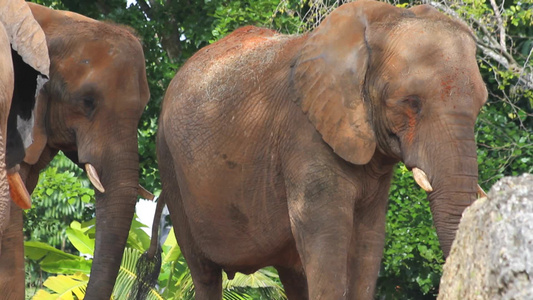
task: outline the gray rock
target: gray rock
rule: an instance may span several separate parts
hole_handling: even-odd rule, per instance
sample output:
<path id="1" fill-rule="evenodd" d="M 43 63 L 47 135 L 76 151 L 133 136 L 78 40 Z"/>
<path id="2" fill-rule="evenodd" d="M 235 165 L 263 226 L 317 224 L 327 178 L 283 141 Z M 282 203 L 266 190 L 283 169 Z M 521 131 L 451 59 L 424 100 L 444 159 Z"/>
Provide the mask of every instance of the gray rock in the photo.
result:
<path id="1" fill-rule="evenodd" d="M 458 231 L 449 256 L 445 263 L 440 285 L 439 300 L 494 299 L 533 299 L 533 175 L 528 174 L 517 177 L 506 177 L 497 182 L 491 189 L 487 198 L 480 198 L 464 212 Z"/>

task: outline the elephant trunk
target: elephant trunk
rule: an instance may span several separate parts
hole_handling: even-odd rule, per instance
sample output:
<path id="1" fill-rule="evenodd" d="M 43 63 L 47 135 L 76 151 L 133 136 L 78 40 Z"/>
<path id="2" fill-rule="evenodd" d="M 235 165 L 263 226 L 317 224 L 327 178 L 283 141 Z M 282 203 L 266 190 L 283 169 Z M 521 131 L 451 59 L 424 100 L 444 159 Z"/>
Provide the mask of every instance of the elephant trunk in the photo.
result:
<path id="1" fill-rule="evenodd" d="M 96 240 L 94 258 L 89 282 L 85 299 L 109 299 L 112 292 L 119 269 L 135 209 L 138 186 L 138 172 L 139 166 L 136 140 L 123 143 L 117 143 L 117 149 L 111 149 L 103 155 L 101 163 L 95 164 L 100 176 L 101 182 L 105 189 L 104 193 L 97 192 L 96 201 Z"/>
<path id="2" fill-rule="evenodd" d="M 465 178 L 464 184 L 453 188 L 451 186 L 447 191 L 439 192 L 440 188 L 429 196 L 430 205 L 441 247 L 445 257 L 449 255 L 454 238 L 464 210 L 471 204 L 472 204 L 476 197 L 476 182 L 470 178 Z"/>
<path id="3" fill-rule="evenodd" d="M 431 167 L 428 170 L 433 191 L 429 193 L 428 199 L 442 250 L 446 258 L 449 253 L 464 210 L 475 201 L 477 192 L 478 170 L 475 138 L 473 128 L 466 129 L 464 126 L 459 126 L 456 133 L 449 137 L 451 138 L 438 146 L 439 149 L 433 149 L 429 155 Z"/>

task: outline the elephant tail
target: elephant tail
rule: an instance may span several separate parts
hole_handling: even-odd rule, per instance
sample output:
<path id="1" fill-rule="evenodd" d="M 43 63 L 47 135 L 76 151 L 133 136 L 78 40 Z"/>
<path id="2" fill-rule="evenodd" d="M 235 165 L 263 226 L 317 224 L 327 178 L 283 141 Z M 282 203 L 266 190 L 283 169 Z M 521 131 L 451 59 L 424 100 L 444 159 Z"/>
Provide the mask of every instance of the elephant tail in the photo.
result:
<path id="1" fill-rule="evenodd" d="M 137 262 L 136 267 L 137 280 L 133 292 L 131 299 L 140 300 L 145 300 L 151 288 L 155 286 L 157 282 L 161 267 L 162 260 L 161 255 L 161 246 L 159 242 L 159 230 L 162 211 L 165 205 L 163 199 L 159 197 L 157 204 L 152 229 L 152 235 L 149 249 L 144 253 L 141 256 Z"/>

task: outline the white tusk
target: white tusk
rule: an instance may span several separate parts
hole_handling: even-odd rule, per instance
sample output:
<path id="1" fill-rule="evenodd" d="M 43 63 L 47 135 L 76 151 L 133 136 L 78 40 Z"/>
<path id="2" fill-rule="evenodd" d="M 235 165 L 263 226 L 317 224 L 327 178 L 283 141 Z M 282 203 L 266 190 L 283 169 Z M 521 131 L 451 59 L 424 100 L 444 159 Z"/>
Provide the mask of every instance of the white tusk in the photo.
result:
<path id="1" fill-rule="evenodd" d="M 141 185 L 139 183 L 138 188 L 138 193 L 141 198 L 153 201 L 155 197 L 152 193 L 147 190 Z"/>
<path id="2" fill-rule="evenodd" d="M 477 190 L 478 198 L 487 197 L 488 197 L 484 190 L 479 186 L 479 183 L 477 186 Z"/>
<path id="3" fill-rule="evenodd" d="M 91 182 L 96 189 L 102 193 L 106 192 L 101 182 L 100 181 L 98 174 L 95 168 L 91 164 L 87 163 L 85 166 L 86 171 Z"/>
<path id="4" fill-rule="evenodd" d="M 425 172 L 415 167 L 415 168 L 412 169 L 414 179 L 419 186 L 427 192 L 431 192 L 434 190 L 429 182 L 429 181 Z"/>

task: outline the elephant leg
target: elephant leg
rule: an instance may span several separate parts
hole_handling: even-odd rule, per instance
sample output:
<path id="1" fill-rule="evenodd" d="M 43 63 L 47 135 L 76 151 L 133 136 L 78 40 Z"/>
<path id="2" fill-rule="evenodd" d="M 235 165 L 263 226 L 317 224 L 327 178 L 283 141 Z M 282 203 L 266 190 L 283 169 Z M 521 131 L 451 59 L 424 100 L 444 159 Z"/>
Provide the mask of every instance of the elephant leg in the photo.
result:
<path id="1" fill-rule="evenodd" d="M 23 225 L 22 210 L 16 205 L 12 204 L 10 210 L 10 222 L 4 233 L 2 240 L 2 253 L 0 256 L 0 299 L 5 300 L 17 300 L 24 299 L 25 291 L 24 249 L 23 244 Z"/>
<path id="2" fill-rule="evenodd" d="M 15 300 L 24 299 L 25 291 L 25 269 L 23 237 L 23 223 L 22 210 L 16 205 L 11 205 L 9 226 L 6 229 L 2 241 L 2 255 L 0 255 L 0 291 L 5 292 L 0 294 L 0 300 Z M 29 193 L 32 192 L 37 184 L 40 170 L 47 166 L 50 161 L 51 161 L 58 151 L 46 147 L 38 163 L 34 165 L 29 165 L 23 162 L 21 163 L 19 172 L 24 182 Z"/>
<path id="3" fill-rule="evenodd" d="M 201 300 L 222 299 L 222 269 L 218 266 L 204 257 L 194 243 L 193 238 L 188 226 L 187 216 L 184 214 L 179 187 L 173 184 L 172 192 L 164 188 L 161 194 L 159 201 L 163 200 L 168 206 L 176 237 L 191 273 L 195 289 L 195 300 Z"/>
<path id="4" fill-rule="evenodd" d="M 293 182 L 302 182 L 306 184 L 294 184 L 288 183 L 288 203 L 291 228 L 305 273 L 309 292 L 309 299 L 347 299 L 347 265 L 351 234 L 353 229 L 353 207 L 356 193 L 353 185 L 341 176 L 338 175 L 326 166 L 305 174 L 305 178 Z"/>
<path id="5" fill-rule="evenodd" d="M 178 174 L 175 170 L 173 163 L 173 159 L 165 140 L 163 130 L 158 131 L 158 158 L 162 184 L 162 190 L 159 201 L 164 201 L 168 207 L 176 238 L 189 268 L 190 269 L 195 289 L 195 299 L 200 300 L 211 300 L 222 299 L 222 269 L 218 266 L 204 257 L 196 245 L 190 231 L 188 218 L 184 210 L 181 192 L 177 180 Z"/>
<path id="6" fill-rule="evenodd" d="M 293 268 L 281 267 L 276 267 L 281 281 L 284 287 L 285 293 L 288 299 L 289 300 L 305 300 L 309 299 L 308 295 L 307 280 L 304 271 L 301 267 L 297 269 Z"/>
<path id="7" fill-rule="evenodd" d="M 374 295 L 375 287 L 380 267 L 385 241 L 385 234 L 386 216 L 389 186 L 386 179 L 380 184 L 382 185 L 371 198 L 361 201 L 361 203 L 367 203 L 370 205 L 356 207 L 354 211 L 354 231 L 351 239 L 350 254 L 348 262 L 349 270 L 349 290 L 348 299 L 374 299 Z"/>
<path id="8" fill-rule="evenodd" d="M 201 300 L 222 299 L 222 269 L 213 263 L 201 257 L 193 255 L 188 255 L 189 258 L 186 257 L 187 262 L 190 269 L 195 289 L 195 300 Z"/>

